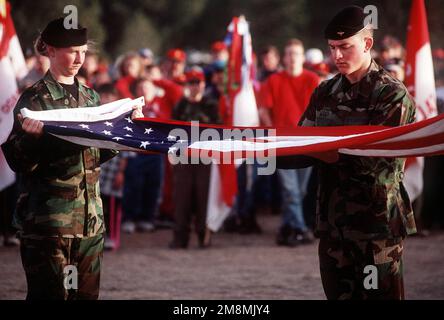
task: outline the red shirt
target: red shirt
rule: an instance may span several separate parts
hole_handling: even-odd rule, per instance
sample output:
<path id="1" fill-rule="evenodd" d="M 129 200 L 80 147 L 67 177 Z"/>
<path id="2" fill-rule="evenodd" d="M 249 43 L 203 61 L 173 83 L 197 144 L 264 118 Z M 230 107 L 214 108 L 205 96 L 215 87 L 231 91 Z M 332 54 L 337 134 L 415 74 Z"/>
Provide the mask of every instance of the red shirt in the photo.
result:
<path id="1" fill-rule="evenodd" d="M 183 95 L 183 87 L 173 82 L 168 80 L 163 79 L 153 81 L 156 86 L 158 87 L 156 96 L 154 97 L 152 101 L 145 101 L 145 105 L 142 110 L 144 115 L 147 117 L 157 118 L 167 120 L 171 118 L 171 114 L 172 110 L 177 103 Z"/>
<path id="2" fill-rule="evenodd" d="M 261 88 L 261 106 L 266 107 L 271 109 L 274 127 L 286 127 L 297 126 L 301 117 L 308 105 L 312 93 L 318 85 L 320 81 L 319 77 L 313 72 L 303 69 L 303 72 L 297 76 L 293 76 L 284 71 L 278 72 L 270 76 L 264 83 Z"/>
<path id="3" fill-rule="evenodd" d="M 134 99 L 134 97 L 132 93 L 131 92 L 130 87 L 135 80 L 136 82 L 136 79 L 131 76 L 128 75 L 117 80 L 116 84 L 115 82 L 115 87 L 119 95 L 119 99 L 128 98 Z"/>

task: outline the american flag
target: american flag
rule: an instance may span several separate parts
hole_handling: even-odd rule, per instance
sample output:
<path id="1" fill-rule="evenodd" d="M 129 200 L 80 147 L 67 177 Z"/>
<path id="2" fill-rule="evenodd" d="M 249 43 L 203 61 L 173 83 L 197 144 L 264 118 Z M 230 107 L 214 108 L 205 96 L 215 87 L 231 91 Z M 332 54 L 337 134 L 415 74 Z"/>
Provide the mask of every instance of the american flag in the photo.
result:
<path id="1" fill-rule="evenodd" d="M 44 130 L 48 133 L 77 144 L 99 148 L 143 152 L 166 153 L 177 153 L 179 144 L 186 148 L 188 141 L 179 139 L 169 134 L 173 129 L 179 126 L 172 124 L 162 124 L 154 121 L 149 124 L 145 122 L 132 120 L 131 115 L 133 111 L 133 107 L 139 106 L 143 106 L 144 102 L 143 97 L 134 100 L 128 99 L 124 99 L 97 107 L 89 108 L 63 109 L 43 111 L 31 111 L 24 108 L 21 112 L 23 116 L 33 118 L 44 122 Z M 190 129 L 190 126 L 182 126 L 184 130 Z"/>
<path id="2" fill-rule="evenodd" d="M 176 154 L 181 150 L 191 154 L 194 149 L 209 157 L 217 159 L 223 155 L 229 154 L 231 159 L 259 155 L 268 156 L 272 150 L 276 156 L 318 153 L 335 151 L 356 156 L 387 157 L 428 156 L 444 154 L 444 114 L 428 119 L 401 127 L 364 126 L 320 127 L 269 128 L 226 127 L 215 125 L 200 125 L 187 122 L 158 120 L 146 118 L 131 120 L 132 107 L 143 104 L 143 97 L 134 100 L 125 99 L 97 107 L 39 111 L 21 110 L 23 116 L 43 121 L 46 132 L 74 143 L 93 147 L 170 154 Z M 226 132 L 236 132 L 240 134 L 238 137 L 226 138 Z M 248 137 L 242 133 L 248 130 L 252 134 Z M 212 134 L 204 134 L 206 129 L 210 129 Z M 183 134 L 176 134 L 179 130 Z"/>

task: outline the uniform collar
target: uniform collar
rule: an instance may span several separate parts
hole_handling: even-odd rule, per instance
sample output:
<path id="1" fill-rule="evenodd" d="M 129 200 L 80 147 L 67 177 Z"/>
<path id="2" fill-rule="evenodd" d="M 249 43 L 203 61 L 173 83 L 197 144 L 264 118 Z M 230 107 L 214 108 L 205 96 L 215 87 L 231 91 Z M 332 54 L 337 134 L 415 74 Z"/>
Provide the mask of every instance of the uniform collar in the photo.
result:
<path id="1" fill-rule="evenodd" d="M 379 72 L 382 68 L 372 59 L 370 66 L 367 72 L 361 80 L 354 84 L 350 84 L 349 80 L 343 75 L 338 75 L 338 77 L 334 83 L 331 92 L 330 90 L 330 95 L 337 95 L 341 93 L 344 93 L 344 86 L 350 88 L 346 90 L 352 97 L 357 97 L 358 94 L 367 97 L 371 94 L 372 88 L 371 83 L 372 85 L 372 76 L 375 72 Z"/>
<path id="2" fill-rule="evenodd" d="M 65 98 L 70 95 L 66 91 L 53 77 L 49 70 L 48 70 L 43 79 L 44 82 L 47 87 L 50 94 L 53 100 L 58 100 L 64 98 Z M 82 105 L 86 99 L 90 99 L 90 96 L 85 89 L 85 88 L 82 84 L 81 85 L 75 77 L 74 80 L 76 83 L 79 89 L 79 105 Z"/>
<path id="3" fill-rule="evenodd" d="M 53 100 L 57 100 L 61 99 L 65 97 L 65 91 L 61 85 L 55 80 L 49 70 L 48 70 L 43 79 L 44 82 L 48 89 L 49 93 L 50 93 Z"/>

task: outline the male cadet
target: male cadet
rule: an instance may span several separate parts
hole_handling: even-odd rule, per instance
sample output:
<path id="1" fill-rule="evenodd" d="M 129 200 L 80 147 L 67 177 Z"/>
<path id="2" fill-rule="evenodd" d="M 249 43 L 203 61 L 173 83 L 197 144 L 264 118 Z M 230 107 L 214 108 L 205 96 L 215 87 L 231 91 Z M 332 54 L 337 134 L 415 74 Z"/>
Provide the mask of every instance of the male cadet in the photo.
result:
<path id="1" fill-rule="evenodd" d="M 328 299 L 404 299 L 402 256 L 404 236 L 417 232 L 408 196 L 402 182 L 405 159 L 393 158 L 348 156 L 341 154 L 333 163 L 317 162 L 319 174 L 316 221 L 316 236 L 320 237 L 319 248 L 320 270 L 325 293 Z M 394 78 L 372 60 L 370 52 L 373 45 L 373 31 L 370 25 L 365 25 L 366 18 L 361 7 L 351 6 L 340 11 L 327 26 L 325 34 L 339 74 L 330 80 L 323 82 L 315 89 L 309 105 L 300 122 L 301 126 L 326 126 L 369 125 L 400 126 L 413 122 L 415 111 L 413 100 L 402 83 Z M 278 160 L 278 166 L 291 168 L 314 164 L 316 160 L 305 161 L 304 157 L 289 157 Z"/>
<path id="2" fill-rule="evenodd" d="M 64 28 L 64 17 L 50 22 L 36 41 L 36 51 L 50 59 L 50 68 L 43 78 L 23 92 L 14 110 L 14 123 L 13 130 L 2 148 L 9 165 L 19 176 L 20 195 L 16 207 L 13 224 L 18 229 L 21 242 L 21 257 L 28 285 L 27 299 L 97 299 L 99 294 L 100 273 L 102 260 L 104 223 L 99 187 L 100 164 L 115 155 L 114 151 L 79 146 L 59 139 L 44 132 L 42 122 L 28 118 L 21 118 L 20 109 L 26 108 L 36 111 L 68 108 L 93 107 L 100 104 L 98 94 L 93 90 L 81 84 L 75 77 L 83 63 L 87 49 L 87 29 L 81 27 L 68 29 Z M 141 110 L 136 110 L 132 116 L 142 116 Z"/>

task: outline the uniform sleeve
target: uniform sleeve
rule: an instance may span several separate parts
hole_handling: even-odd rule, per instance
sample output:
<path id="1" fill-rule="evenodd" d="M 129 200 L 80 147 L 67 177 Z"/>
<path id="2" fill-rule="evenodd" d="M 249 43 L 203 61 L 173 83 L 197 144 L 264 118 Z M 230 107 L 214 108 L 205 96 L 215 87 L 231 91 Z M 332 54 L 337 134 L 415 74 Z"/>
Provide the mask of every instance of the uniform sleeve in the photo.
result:
<path id="1" fill-rule="evenodd" d="M 406 89 L 396 84 L 391 84 L 384 87 L 376 100 L 374 108 L 371 114 L 370 125 L 399 126 L 408 124 L 414 122 L 415 116 L 415 104 L 413 99 L 407 91 Z"/>
<path id="2" fill-rule="evenodd" d="M 22 95 L 16 105 L 14 112 L 14 122 L 12 130 L 6 141 L 2 146 L 2 149 L 8 164 L 12 170 L 18 173 L 24 173 L 33 171 L 37 166 L 42 155 L 45 151 L 45 146 L 44 142 L 46 134 L 38 138 L 28 134 L 23 131 L 18 116 L 22 108 L 27 108 L 34 111 L 39 111 L 43 109 L 38 96 L 25 92 Z"/>
<path id="3" fill-rule="evenodd" d="M 318 93 L 318 89 L 316 88 L 313 92 L 310 98 L 310 101 L 305 111 L 301 117 L 301 118 L 298 125 L 301 126 L 315 126 L 316 120 L 316 102 Z"/>

